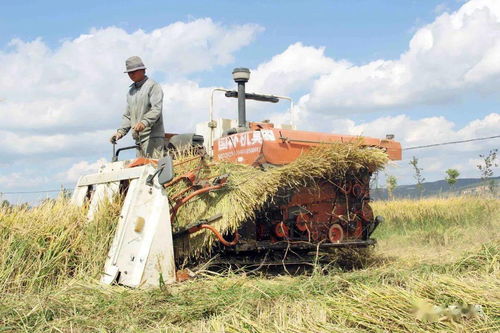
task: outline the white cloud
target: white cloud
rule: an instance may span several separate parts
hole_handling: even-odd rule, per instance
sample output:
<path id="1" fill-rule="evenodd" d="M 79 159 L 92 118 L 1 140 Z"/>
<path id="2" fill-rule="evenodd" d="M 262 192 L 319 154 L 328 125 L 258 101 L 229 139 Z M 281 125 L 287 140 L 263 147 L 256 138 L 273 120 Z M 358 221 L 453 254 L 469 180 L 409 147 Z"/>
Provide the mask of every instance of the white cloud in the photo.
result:
<path id="1" fill-rule="evenodd" d="M 183 83 L 186 79 L 178 79 L 188 74 L 211 69 L 215 66 L 228 64 L 233 61 L 233 53 L 251 42 L 262 28 L 252 24 L 225 26 L 215 23 L 210 19 L 199 19 L 189 22 L 177 22 L 149 32 L 140 30 L 130 33 L 115 27 L 92 29 L 89 33 L 64 42 L 57 48 L 49 48 L 40 38 L 30 42 L 13 39 L 5 51 L 0 51 L 0 61 L 2 68 L 0 79 L 0 121 L 3 125 L 0 135 L 0 153 L 23 155 L 33 153 L 73 153 L 77 155 L 106 143 L 108 138 L 119 124 L 125 105 L 125 94 L 130 81 L 123 71 L 125 58 L 134 54 L 142 56 L 151 75 L 165 76 L 166 102 L 164 107 L 174 114 L 183 114 L 191 119 L 208 104 L 207 89 L 199 89 L 193 82 Z M 180 90 L 184 89 L 183 102 L 173 94 Z M 201 97 L 192 99 L 194 95 Z"/>
<path id="2" fill-rule="evenodd" d="M 202 87 L 196 82 L 189 80 L 180 80 L 170 84 L 163 84 L 164 98 L 163 102 L 164 108 L 164 118 L 165 128 L 167 132 L 179 133 L 184 132 L 193 132 L 196 124 L 204 121 L 208 121 L 209 117 L 209 106 L 210 98 L 213 87 Z M 224 97 L 223 93 L 214 94 L 214 117 L 216 118 L 224 116 L 233 118 L 237 114 L 234 110 L 230 114 L 230 109 L 231 101 Z"/>
<path id="3" fill-rule="evenodd" d="M 32 133 L 0 131 L 0 153 L 18 157 L 36 154 L 46 155 L 47 154 L 56 154 L 63 155 L 70 153 L 76 156 L 98 150 L 105 144 L 107 144 L 110 137 L 114 129 L 101 130 L 90 132 L 83 132 L 72 134 L 61 134 L 39 135 Z"/>
<path id="4" fill-rule="evenodd" d="M 10 190 L 15 190 L 20 188 L 24 190 L 35 188 L 40 185 L 46 184 L 49 178 L 48 176 L 42 175 L 40 173 L 36 174 L 32 172 L 27 173 L 23 172 L 14 172 L 4 175 L 0 175 L 0 188 Z"/>
<path id="5" fill-rule="evenodd" d="M 483 118 L 474 120 L 459 129 L 455 123 L 443 117 L 430 117 L 419 119 L 412 119 L 405 115 L 401 115 L 382 117 L 369 122 L 357 123 L 350 119 L 340 119 L 332 122 L 333 132 L 382 138 L 387 134 L 395 134 L 395 140 L 401 142 L 403 148 L 446 142 L 485 137 L 497 135 L 500 128 L 500 113 L 491 113 Z M 457 168 L 461 173 L 461 177 L 480 177 L 477 168 L 479 154 L 488 153 L 489 150 L 500 146 L 500 138 L 488 140 L 442 146 L 432 148 L 403 151 L 403 161 L 397 162 L 395 167 L 389 167 L 387 172 L 398 176 L 401 185 L 414 182 L 412 176 L 413 172 L 408 163 L 412 156 L 417 156 L 420 166 L 424 168 L 424 175 L 428 180 L 443 179 L 445 170 L 451 168 Z"/>
<path id="6" fill-rule="evenodd" d="M 258 66 L 251 74 L 251 79 L 248 84 L 249 91 L 254 91 L 278 95 L 286 95 L 301 89 L 309 89 L 312 83 L 322 75 L 330 73 L 340 67 L 345 66 L 345 62 L 337 62 L 330 58 L 324 55 L 325 48 L 317 48 L 305 46 L 301 43 L 296 43 L 291 45 L 283 52 L 275 56 L 269 61 Z"/>
<path id="7" fill-rule="evenodd" d="M 345 110 L 367 111 L 376 109 L 401 107 L 448 102 L 457 99 L 466 92 L 473 91 L 484 93 L 498 93 L 497 87 L 500 83 L 500 44 L 500 2 L 496 0 L 472 0 L 452 14 L 444 13 L 433 22 L 419 29 L 410 41 L 408 50 L 395 60 L 378 60 L 359 66 L 343 62 L 335 62 L 330 72 L 322 75 L 314 83 L 310 92 L 301 98 L 301 104 L 311 112 L 339 113 Z"/>
<path id="8" fill-rule="evenodd" d="M 68 182 L 70 183 L 75 182 L 83 175 L 94 173 L 96 173 L 101 166 L 108 162 L 106 159 L 102 158 L 92 163 L 87 162 L 89 161 L 81 161 L 74 164 L 67 170 L 57 175 L 56 179 L 62 182 Z"/>
<path id="9" fill-rule="evenodd" d="M 232 63 L 236 51 L 252 42 L 261 27 L 250 24 L 229 27 L 218 24 L 207 18 L 188 22 L 177 22 L 149 32 L 140 30 L 130 33 L 115 27 L 96 29 L 51 49 L 41 38 L 29 42 L 14 39 L 0 54 L 2 72 L 0 82 L 0 121 L 3 125 L 0 131 L 0 154 L 15 159 L 44 156 L 69 157 L 76 164 L 50 178 L 59 181 L 74 181 L 77 176 L 96 167 L 95 159 L 110 150 L 107 140 L 117 126 L 125 104 L 125 94 L 129 81 L 123 70 L 124 57 L 141 54 L 152 77 L 159 77 L 164 91 L 164 119 L 167 132 L 193 131 L 195 123 L 207 119 L 211 88 L 193 80 L 190 75 Z M 358 123 L 350 119 L 334 119 L 347 112 L 401 108 L 456 101 L 465 93 L 498 94 L 500 77 L 500 0 L 472 0 L 453 13 L 443 13 L 433 22 L 418 29 L 409 43 L 408 49 L 396 59 L 381 59 L 360 65 L 327 56 L 324 48 L 295 43 L 252 70 L 248 91 L 281 95 L 302 96 L 294 109 L 303 129 L 382 137 L 391 132 L 406 146 L 411 146 L 499 134 L 500 114 L 493 113 L 459 128 L 450 120 L 440 116 L 413 119 L 403 114 L 379 118 L 370 122 Z M 451 146 L 448 150 L 457 154 L 443 160 L 424 152 L 420 156 L 428 171 L 437 176 L 440 169 L 457 166 L 472 175 L 473 170 L 468 160 L 477 157 L 478 147 L 485 150 L 492 145 L 486 141 L 482 145 L 470 144 Z M 269 105 L 249 103 L 249 119 L 271 119 L 287 123 L 289 114 L 269 113 Z M 216 116 L 235 117 L 235 102 L 216 95 Z M 408 171 L 402 163 L 397 172 L 407 178 Z M 4 186 L 10 176 L 1 176 Z M 18 172 L 9 178 L 25 177 Z"/>
<path id="10" fill-rule="evenodd" d="M 456 125 L 451 121 L 441 116 L 435 117 L 429 117 L 416 120 L 412 119 L 406 115 L 402 115 L 382 117 L 366 123 L 357 124 L 353 121 L 349 119 L 344 119 L 336 120 L 333 124 L 333 132 L 346 133 L 354 135 L 364 135 L 384 138 L 386 134 L 395 134 L 397 140 L 401 142 L 405 147 L 424 145 L 442 142 L 456 141 L 497 135 L 500 128 L 500 113 L 492 113 L 481 119 L 477 119 L 472 121 L 465 126 L 459 129 L 455 129 Z M 476 142 L 450 146 L 450 149 L 461 150 L 459 151 L 474 149 L 479 144 Z"/>
<path id="11" fill-rule="evenodd" d="M 212 70 L 215 66 L 229 65 L 234 59 L 234 53 L 250 43 L 263 28 L 253 24 L 226 26 L 214 22 L 208 18 L 185 22 L 176 22 L 149 32 L 140 30 L 129 33 L 120 28 L 112 27 L 93 29 L 87 34 L 65 41 L 55 48 L 51 48 L 40 38 L 30 41 L 13 39 L 6 48 L 0 50 L 0 61 L 2 68 L 0 79 L 0 155 L 9 161 L 2 164 L 0 179 L 0 190 L 16 188 L 43 189 L 61 183 L 72 183 L 82 174 L 94 171 L 100 162 L 88 162 L 111 151 L 108 139 L 118 125 L 125 106 L 125 94 L 130 81 L 123 71 L 125 58 L 131 55 L 141 55 L 152 78 L 158 77 L 165 90 L 164 116 L 167 129 L 175 132 L 194 129 L 194 125 L 200 118 L 205 119 L 210 89 L 202 87 L 186 78 L 189 74 Z"/>
<path id="12" fill-rule="evenodd" d="M 500 81 L 500 37 L 500 2 L 496 0 L 473 0 L 468 2 L 455 12 L 442 14 L 433 22 L 418 29 L 411 39 L 407 50 L 396 59 L 379 59 L 363 65 L 355 65 L 346 60 L 336 59 L 326 56 L 324 48 L 308 46 L 298 43 L 292 44 L 284 51 L 253 69 L 248 87 L 249 91 L 281 95 L 302 95 L 297 102 L 298 117 L 311 114 L 318 118 L 322 115 L 339 115 L 349 112 L 364 112 L 455 102 L 470 92 L 482 94 L 497 94 Z M 258 105 L 251 109 L 261 118 L 265 112 L 262 106 Z"/>
<path id="13" fill-rule="evenodd" d="M 229 64 L 233 59 L 233 53 L 251 42 L 262 28 L 252 24 L 229 27 L 222 26 L 209 19 L 200 19 L 188 23 L 178 22 L 150 32 L 138 31 L 130 33 L 115 27 L 100 29 L 93 29 L 89 34 L 64 42 L 59 48 L 51 49 L 40 39 L 29 42 L 18 40 L 11 41 L 9 51 L 0 52 L 0 61 L 3 73 L 0 77 L 0 91 L 4 100 L 0 105 L 0 122 L 7 124 L 6 130 L 20 130 L 35 129 L 42 132 L 73 130 L 85 127 L 92 129 L 108 128 L 118 122 L 116 118 L 124 108 L 125 102 L 124 97 L 129 81 L 123 71 L 125 57 L 136 54 L 142 56 L 149 72 L 154 74 L 163 73 L 170 79 L 192 73 L 211 69 L 215 66 Z"/>

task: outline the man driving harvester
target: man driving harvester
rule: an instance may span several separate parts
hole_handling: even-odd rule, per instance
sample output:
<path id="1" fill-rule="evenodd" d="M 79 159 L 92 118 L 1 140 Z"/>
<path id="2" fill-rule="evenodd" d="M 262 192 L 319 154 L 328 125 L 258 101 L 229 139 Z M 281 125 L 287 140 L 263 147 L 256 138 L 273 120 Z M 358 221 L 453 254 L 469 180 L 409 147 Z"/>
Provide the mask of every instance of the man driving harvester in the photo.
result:
<path id="1" fill-rule="evenodd" d="M 132 56 L 126 60 L 126 71 L 133 82 L 127 94 L 127 107 L 122 119 L 120 127 L 110 140 L 113 144 L 124 136 L 132 129 L 132 136 L 139 147 L 137 157 L 153 157 L 153 153 L 162 155 L 165 143 L 164 134 L 165 136 L 162 113 L 163 92 L 159 84 L 144 74 L 146 69 L 140 57 L 136 56 Z"/>

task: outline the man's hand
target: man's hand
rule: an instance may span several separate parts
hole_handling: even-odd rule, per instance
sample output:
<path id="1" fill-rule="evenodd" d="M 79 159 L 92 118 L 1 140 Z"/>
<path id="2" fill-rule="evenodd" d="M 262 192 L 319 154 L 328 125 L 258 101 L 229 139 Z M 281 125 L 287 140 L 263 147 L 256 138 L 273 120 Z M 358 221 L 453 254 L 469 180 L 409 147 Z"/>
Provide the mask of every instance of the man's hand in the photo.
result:
<path id="1" fill-rule="evenodd" d="M 116 141 L 122 138 L 123 136 L 120 132 L 116 132 L 110 139 L 110 141 L 112 144 L 116 144 Z"/>
<path id="2" fill-rule="evenodd" d="M 136 132 L 140 132 L 144 130 L 145 129 L 145 125 L 141 122 L 138 122 L 133 128 Z"/>

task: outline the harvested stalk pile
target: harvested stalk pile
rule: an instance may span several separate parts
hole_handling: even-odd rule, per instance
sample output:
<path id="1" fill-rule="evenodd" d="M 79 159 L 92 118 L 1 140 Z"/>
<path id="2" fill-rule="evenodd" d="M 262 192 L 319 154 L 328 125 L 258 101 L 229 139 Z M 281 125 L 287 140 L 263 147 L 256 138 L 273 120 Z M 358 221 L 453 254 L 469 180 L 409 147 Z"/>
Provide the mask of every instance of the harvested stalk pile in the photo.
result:
<path id="1" fill-rule="evenodd" d="M 348 175 L 354 175 L 363 169 L 371 173 L 383 168 L 388 161 L 386 153 L 379 149 L 372 149 L 362 148 L 359 142 L 350 144 L 342 143 L 337 143 L 319 146 L 306 152 L 290 164 L 264 169 L 246 165 L 221 162 L 210 162 L 195 157 L 191 154 L 182 154 L 176 158 L 175 171 L 177 176 L 191 172 L 199 178 L 210 181 L 223 175 L 228 175 L 227 184 L 220 189 L 201 195 L 190 201 L 179 209 L 173 222 L 175 231 L 183 228 L 195 221 L 209 218 L 217 214 L 222 214 L 222 218 L 212 225 L 223 234 L 235 232 L 242 223 L 251 219 L 266 205 L 273 203 L 278 193 L 291 193 L 296 190 L 304 187 L 314 185 L 319 179 L 331 179 L 340 186 Z M 192 256 L 196 257 L 210 250 L 216 238 L 206 229 L 193 234 L 176 240 L 176 255 L 184 257 Z M 180 182 L 166 189 L 170 198 L 174 201 L 188 191 L 189 184 Z"/>

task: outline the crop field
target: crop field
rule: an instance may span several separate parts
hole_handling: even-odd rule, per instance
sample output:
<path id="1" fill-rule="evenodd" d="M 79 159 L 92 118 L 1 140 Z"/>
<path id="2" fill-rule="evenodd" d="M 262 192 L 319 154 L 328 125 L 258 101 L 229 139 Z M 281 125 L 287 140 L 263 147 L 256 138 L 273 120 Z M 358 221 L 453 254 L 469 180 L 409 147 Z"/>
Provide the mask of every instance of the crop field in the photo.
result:
<path id="1" fill-rule="evenodd" d="M 0 332 L 129 332 L 377 332 L 500 332 L 500 200 L 474 197 L 443 198 L 373 202 L 374 213 L 387 219 L 372 236 L 378 239 L 377 247 L 360 253 L 338 252 L 339 262 L 350 261 L 353 265 L 341 265 L 334 261 L 327 265 L 315 265 L 311 271 L 300 275 L 255 273 L 251 274 L 236 271 L 218 272 L 203 271 L 191 280 L 153 290 L 136 290 L 118 286 L 102 286 L 98 281 L 120 207 L 111 203 L 104 205 L 93 222 L 86 222 L 84 212 L 63 200 L 50 201 L 33 209 L 19 208 L 0 208 Z"/>

